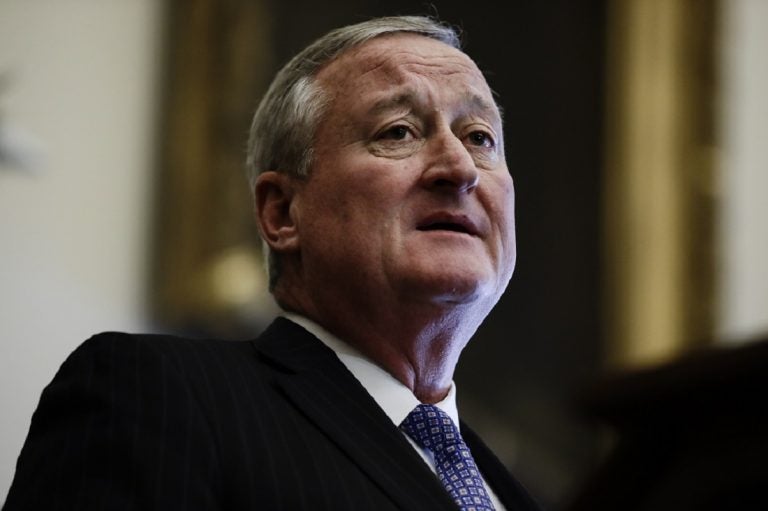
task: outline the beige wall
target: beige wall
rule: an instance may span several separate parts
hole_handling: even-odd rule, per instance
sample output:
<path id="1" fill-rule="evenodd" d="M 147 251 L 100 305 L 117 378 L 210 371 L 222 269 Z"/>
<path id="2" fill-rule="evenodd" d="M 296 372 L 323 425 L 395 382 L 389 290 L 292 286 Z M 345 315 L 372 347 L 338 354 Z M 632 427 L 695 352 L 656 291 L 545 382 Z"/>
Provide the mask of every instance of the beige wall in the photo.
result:
<path id="1" fill-rule="evenodd" d="M 742 341 L 759 335 L 768 336 L 768 93 L 768 3 L 764 0 L 728 0 L 721 2 L 723 17 L 721 65 L 722 69 L 721 134 L 723 151 L 721 156 L 722 188 L 722 217 L 720 226 L 720 291 L 721 315 L 719 323 L 719 337 L 725 342 Z"/>
<path id="2" fill-rule="evenodd" d="M 0 0 L 0 75 L 5 76 L 0 87 L 0 121 L 6 131 L 25 132 L 42 150 L 43 159 L 31 170 L 0 164 L 0 407 L 0 503 L 4 500 L 19 452 L 40 393 L 67 354 L 91 333 L 106 329 L 145 330 L 143 302 L 151 180 L 150 171 L 153 139 L 161 2 L 157 0 Z"/>

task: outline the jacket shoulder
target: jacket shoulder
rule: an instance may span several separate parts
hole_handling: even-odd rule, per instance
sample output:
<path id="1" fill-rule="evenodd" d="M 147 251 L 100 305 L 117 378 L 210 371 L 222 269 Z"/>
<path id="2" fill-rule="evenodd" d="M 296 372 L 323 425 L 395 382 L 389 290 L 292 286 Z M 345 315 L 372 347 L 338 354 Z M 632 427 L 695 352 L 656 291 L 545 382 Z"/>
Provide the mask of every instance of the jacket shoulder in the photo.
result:
<path id="1" fill-rule="evenodd" d="M 241 370 L 236 366 L 254 360 L 250 343 L 191 339 L 166 335 L 142 335 L 108 332 L 90 337 L 71 353 L 43 393 L 32 420 L 28 436 L 18 460 L 16 474 L 4 509 L 73 509 L 112 508 L 132 501 L 138 509 L 215 509 L 225 479 L 221 474 L 222 457 L 220 447 L 232 431 L 223 429 L 228 422 L 217 420 L 216 411 L 228 418 L 235 414 L 236 403 L 227 406 L 223 404 L 234 391 Z M 257 380 L 259 371 L 249 370 Z"/>
<path id="2" fill-rule="evenodd" d="M 62 368 L 70 364 L 75 364 L 94 359 L 102 360 L 106 357 L 126 365 L 133 363 L 144 365 L 151 365 L 153 361 L 161 361 L 172 369 L 186 372 L 199 365 L 226 364 L 250 359 L 253 355 L 254 349 L 251 342 L 213 339 L 198 339 L 166 334 L 138 334 L 110 331 L 94 335 L 78 346 L 65 361 Z"/>

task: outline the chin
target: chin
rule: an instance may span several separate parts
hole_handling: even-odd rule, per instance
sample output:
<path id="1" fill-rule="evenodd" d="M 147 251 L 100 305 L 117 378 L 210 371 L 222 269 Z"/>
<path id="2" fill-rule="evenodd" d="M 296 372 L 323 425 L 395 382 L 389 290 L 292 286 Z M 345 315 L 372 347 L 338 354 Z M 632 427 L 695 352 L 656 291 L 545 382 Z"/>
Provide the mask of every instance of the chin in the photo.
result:
<path id="1" fill-rule="evenodd" d="M 437 304 L 468 304 L 495 297 L 498 291 L 498 276 L 493 265 L 483 258 L 484 254 L 461 254 L 465 257 L 456 257 L 455 253 L 450 257 L 440 257 L 444 255 L 437 251 L 427 255 L 420 253 L 422 257 L 401 259 L 397 269 L 391 275 L 393 282 L 399 282 L 404 296 L 411 298 L 419 298 Z"/>
<path id="2" fill-rule="evenodd" d="M 444 274 L 429 279 L 424 282 L 424 291 L 431 299 L 435 303 L 449 304 L 454 305 L 475 303 L 483 299 L 487 299 L 491 290 L 487 280 L 478 278 L 465 272 L 456 275 Z"/>

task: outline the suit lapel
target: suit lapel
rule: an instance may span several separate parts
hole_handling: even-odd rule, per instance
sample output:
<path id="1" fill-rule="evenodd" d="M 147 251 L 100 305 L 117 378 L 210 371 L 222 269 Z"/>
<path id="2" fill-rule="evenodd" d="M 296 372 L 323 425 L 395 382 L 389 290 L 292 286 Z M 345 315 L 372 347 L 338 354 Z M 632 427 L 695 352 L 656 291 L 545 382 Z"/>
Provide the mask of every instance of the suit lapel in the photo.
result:
<path id="1" fill-rule="evenodd" d="M 492 487 L 499 499 L 508 510 L 531 511 L 539 511 L 539 507 L 520 483 L 512 477 L 507 469 L 503 464 L 484 443 L 475 432 L 462 421 L 461 426 L 461 433 L 475 460 L 488 485 Z"/>
<path id="2" fill-rule="evenodd" d="M 278 318 L 257 341 L 256 347 L 260 354 L 278 368 L 276 383 L 291 402 L 389 496 L 400 508 L 417 510 L 430 509 L 456 510 L 455 505 L 433 474 L 374 400 L 339 360 L 332 351 L 302 328 L 283 318 Z"/>

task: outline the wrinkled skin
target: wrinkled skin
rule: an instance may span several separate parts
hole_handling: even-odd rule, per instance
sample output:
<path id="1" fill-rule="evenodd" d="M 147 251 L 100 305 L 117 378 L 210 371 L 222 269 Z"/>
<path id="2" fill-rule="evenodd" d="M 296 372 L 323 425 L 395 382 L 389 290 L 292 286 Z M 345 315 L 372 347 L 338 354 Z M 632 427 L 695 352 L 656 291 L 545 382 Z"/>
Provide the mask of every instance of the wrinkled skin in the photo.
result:
<path id="1" fill-rule="evenodd" d="M 463 53 L 436 40 L 412 34 L 396 34 L 376 38 L 343 54 L 320 70 L 316 81 L 332 99 L 316 133 L 310 178 L 303 180 L 274 172 L 263 173 L 256 185 L 257 211 L 263 236 L 282 260 L 282 274 L 274 295 L 283 307 L 301 313 L 361 350 L 411 389 L 422 402 L 437 402 L 446 394 L 461 350 L 502 294 L 512 274 L 515 261 L 513 185 L 504 157 L 501 119 L 487 83 L 473 61 Z"/>

